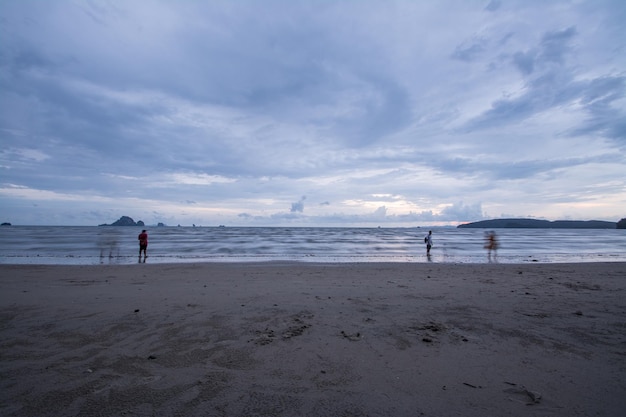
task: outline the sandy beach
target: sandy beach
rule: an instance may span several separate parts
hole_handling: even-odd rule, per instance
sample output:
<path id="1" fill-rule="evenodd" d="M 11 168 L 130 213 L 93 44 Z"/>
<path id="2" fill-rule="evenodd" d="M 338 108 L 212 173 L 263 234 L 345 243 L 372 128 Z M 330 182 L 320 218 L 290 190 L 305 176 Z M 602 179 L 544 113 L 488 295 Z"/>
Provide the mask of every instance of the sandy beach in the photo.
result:
<path id="1" fill-rule="evenodd" d="M 446 264 L 374 263 L 336 264 L 275 262 L 253 263 L 68 266 L 0 265 L 0 416 L 488 416 L 623 416 L 626 411 L 626 263 L 542 264 Z"/>

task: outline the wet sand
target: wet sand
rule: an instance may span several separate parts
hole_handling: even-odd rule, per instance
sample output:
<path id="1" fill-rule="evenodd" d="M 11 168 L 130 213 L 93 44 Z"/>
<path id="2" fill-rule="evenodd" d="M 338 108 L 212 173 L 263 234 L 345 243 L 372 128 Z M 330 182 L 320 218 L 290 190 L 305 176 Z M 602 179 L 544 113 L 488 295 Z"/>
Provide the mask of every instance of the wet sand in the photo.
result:
<path id="1" fill-rule="evenodd" d="M 0 416 L 511 416 L 620 416 L 626 409 L 626 263 L 544 264 L 371 264 L 276 263 L 134 265 L 118 266 L 44 266 L 0 265 Z"/>

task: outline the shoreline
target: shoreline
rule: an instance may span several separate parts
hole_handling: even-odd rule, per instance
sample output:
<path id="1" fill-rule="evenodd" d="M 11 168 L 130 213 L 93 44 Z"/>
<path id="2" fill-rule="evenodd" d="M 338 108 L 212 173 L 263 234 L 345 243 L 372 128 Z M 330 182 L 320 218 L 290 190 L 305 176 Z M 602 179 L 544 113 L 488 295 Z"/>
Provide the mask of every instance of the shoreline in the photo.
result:
<path id="1" fill-rule="evenodd" d="M 0 266 L 48 267 L 129 266 L 140 264 L 153 265 L 195 265 L 250 264 L 287 263 L 307 265 L 327 264 L 340 265 L 360 264 L 365 265 L 387 264 L 438 265 L 525 265 L 541 264 L 548 265 L 626 263 L 626 258 L 622 255 L 603 255 L 585 256 L 562 255 L 511 257 L 500 256 L 495 260 L 490 261 L 484 256 L 444 256 L 432 255 L 430 260 L 425 255 L 377 256 L 368 255 L 354 256 L 309 256 L 305 255 L 289 257 L 265 256 L 248 256 L 189 258 L 175 258 L 157 255 L 148 256 L 147 262 L 138 259 L 137 255 L 119 256 L 114 258 L 94 256 L 70 257 L 56 258 L 43 256 L 23 257 L 6 257 L 0 260 Z M 45 259 L 53 259 L 46 263 Z"/>
<path id="2" fill-rule="evenodd" d="M 104 415 L 318 416 L 322 415 L 393 416 L 491 416 L 556 416 L 619 415 L 626 407 L 626 262 L 488 264 L 397 263 L 331 263 L 272 261 L 235 263 L 180 263 L 109 265 L 0 265 L 0 414 L 9 416 Z"/>

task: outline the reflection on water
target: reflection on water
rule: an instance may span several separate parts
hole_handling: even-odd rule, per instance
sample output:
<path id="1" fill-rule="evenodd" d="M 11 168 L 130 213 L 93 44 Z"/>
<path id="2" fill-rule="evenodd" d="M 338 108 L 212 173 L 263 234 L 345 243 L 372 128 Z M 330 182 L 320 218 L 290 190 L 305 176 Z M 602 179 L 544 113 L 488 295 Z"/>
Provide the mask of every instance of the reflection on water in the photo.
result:
<path id="1" fill-rule="evenodd" d="M 485 263 L 489 261 L 485 243 L 484 229 L 433 228 L 433 247 L 429 258 L 426 254 L 424 238 L 429 229 L 412 228 L 252 228 L 154 227 L 147 230 L 150 236 L 150 263 L 211 261 L 216 262 L 265 261 L 283 260 L 312 262 L 418 262 Z M 0 228 L 0 263 L 37 264 L 128 264 L 137 262 L 139 227 L 38 227 L 12 226 Z M 577 262 L 626 261 L 626 230 L 522 229 L 497 229 L 497 261 L 503 263 L 544 262 Z"/>

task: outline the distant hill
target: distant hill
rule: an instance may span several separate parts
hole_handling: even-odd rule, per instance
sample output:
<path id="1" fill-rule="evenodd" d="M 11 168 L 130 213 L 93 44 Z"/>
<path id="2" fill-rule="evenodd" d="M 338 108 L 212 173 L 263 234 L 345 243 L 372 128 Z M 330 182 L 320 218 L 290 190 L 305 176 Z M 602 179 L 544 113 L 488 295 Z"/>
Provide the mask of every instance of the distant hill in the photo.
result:
<path id="1" fill-rule="evenodd" d="M 468 223 L 459 225 L 458 228 L 523 228 L 578 229 L 615 229 L 617 225 L 615 222 L 593 220 L 589 221 L 579 221 L 561 220 L 553 221 L 519 218 L 511 218 L 507 219 L 494 219 Z"/>
<path id="2" fill-rule="evenodd" d="M 136 222 L 131 218 L 127 216 L 122 216 L 120 219 L 111 224 L 102 224 L 98 226 L 144 226 L 144 222 L 140 220 Z"/>

